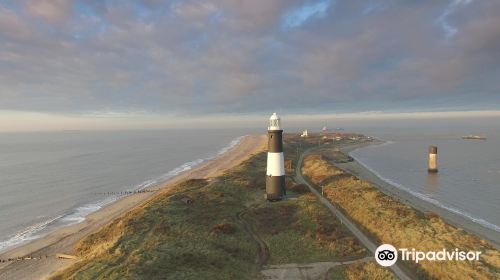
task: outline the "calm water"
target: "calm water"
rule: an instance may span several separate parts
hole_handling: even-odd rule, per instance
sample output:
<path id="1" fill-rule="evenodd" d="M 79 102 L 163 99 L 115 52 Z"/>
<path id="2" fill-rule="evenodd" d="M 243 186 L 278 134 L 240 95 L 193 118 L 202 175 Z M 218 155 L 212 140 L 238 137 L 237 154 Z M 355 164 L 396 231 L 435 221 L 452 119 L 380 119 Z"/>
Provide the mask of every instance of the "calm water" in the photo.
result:
<path id="1" fill-rule="evenodd" d="M 360 127 L 356 130 L 378 137 L 388 142 L 381 145 L 359 149 L 352 152 L 351 155 L 383 179 L 421 198 L 452 211 L 460 214 L 484 226 L 500 232 L 500 120 L 484 119 L 475 120 L 453 120 L 442 123 L 397 123 L 384 125 L 380 124 L 369 127 Z M 436 145 L 438 149 L 438 160 L 439 174 L 427 174 L 427 154 L 429 145 Z M 487 135 L 487 141 L 469 140 L 460 139 L 461 135 L 478 134 Z"/>
<path id="2" fill-rule="evenodd" d="M 94 194 L 100 192 L 134 190 L 157 184 L 182 171 L 187 170 L 235 144 L 238 137 L 247 133 L 235 130 L 200 130 L 194 131 L 181 130 L 175 131 L 92 132 L 24 133 L 0 133 L 0 251 L 28 240 L 34 239 L 57 227 L 82 221 L 86 215 L 115 200 L 115 196 L 104 196 Z"/>

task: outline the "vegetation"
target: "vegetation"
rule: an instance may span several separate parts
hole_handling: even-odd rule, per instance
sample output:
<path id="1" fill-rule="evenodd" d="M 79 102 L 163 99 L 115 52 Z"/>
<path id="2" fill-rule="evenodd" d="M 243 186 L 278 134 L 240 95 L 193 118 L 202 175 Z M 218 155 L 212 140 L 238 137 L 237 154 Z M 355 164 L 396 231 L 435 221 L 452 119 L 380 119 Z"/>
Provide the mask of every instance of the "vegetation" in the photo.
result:
<path id="1" fill-rule="evenodd" d="M 254 221 L 255 229 L 263 240 L 268 244 L 270 252 L 270 264 L 303 263 L 323 261 L 344 260 L 356 259 L 365 256 L 367 252 L 349 232 L 340 224 L 339 220 L 333 217 L 329 211 L 317 202 L 314 195 L 300 195 L 297 200 L 289 200 L 273 204 L 265 204 L 249 213 L 250 218 Z"/>
<path id="2" fill-rule="evenodd" d="M 116 220 L 98 232 L 88 237 L 78 244 L 76 251 L 84 259 L 52 278 L 55 279 L 208 279 L 256 279 L 261 268 L 255 262 L 256 251 L 254 243 L 248 239 L 245 232 L 239 229 L 234 220 L 234 214 L 244 207 L 237 202 L 240 198 L 238 192 L 227 192 L 228 185 L 223 182 L 212 183 L 204 180 L 191 180 L 179 186 L 174 190 L 157 197 L 145 205 Z M 193 204 L 186 204 L 181 200 L 186 195 L 193 200 Z M 189 191 L 181 190 L 188 187 Z"/>
<path id="3" fill-rule="evenodd" d="M 55 275 L 50 279 L 259 279 L 263 264 L 303 263 L 307 262 L 345 260 L 355 259 L 366 255 L 366 251 L 325 208 L 318 203 L 306 186 L 296 184 L 289 180 L 287 186 L 288 194 L 295 199 L 270 204 L 264 200 L 266 153 L 259 153 L 222 176 L 209 180 L 191 180 L 173 187 L 156 196 L 141 206 L 129 212 L 81 241 L 75 249 L 80 261 Z M 256 242 L 256 235 L 268 248 L 267 254 Z M 286 150 L 294 146 L 286 144 Z M 185 203 L 188 197 L 193 203 Z"/>
<path id="4" fill-rule="evenodd" d="M 257 252 L 255 244 L 237 222 L 236 213 L 246 210 L 246 204 L 261 199 L 263 185 L 262 166 L 266 155 L 262 153 L 255 156 L 231 172 L 212 181 L 202 180 L 189 180 L 155 197 L 142 206 L 113 221 L 112 223 L 81 241 L 76 248 L 77 253 L 83 260 L 56 275 L 51 279 L 237 279 L 254 279 L 259 277 L 261 267 L 256 261 Z M 188 205 L 182 200 L 187 197 L 193 201 Z"/>
<path id="5" fill-rule="evenodd" d="M 317 146 L 318 141 L 319 137 L 314 137 L 314 136 L 307 138 L 301 138 L 300 136 L 296 135 L 289 134 L 285 134 L 284 137 L 285 144 L 284 147 L 284 153 L 286 160 L 292 161 L 292 169 L 286 169 L 286 175 L 293 181 L 294 172 L 300 156 L 304 151 L 312 147 Z"/>
<path id="6" fill-rule="evenodd" d="M 463 250 L 481 251 L 482 253 L 479 261 L 447 261 L 441 262 L 423 261 L 417 265 L 413 262 L 405 263 L 415 271 L 419 278 L 450 279 L 494 279 L 500 277 L 500 253 L 485 241 L 478 238 L 446 223 L 438 216 L 430 213 L 424 214 L 395 200 L 379 191 L 368 182 L 345 173 L 328 162 L 325 157 L 316 154 L 307 156 L 304 161 L 302 172 L 315 184 L 324 186 L 325 196 L 338 206 L 367 232 L 373 236 L 381 243 L 388 243 L 400 248 L 416 248 L 422 251 L 436 251 L 445 248 L 452 250 L 456 248 Z"/>
<path id="7" fill-rule="evenodd" d="M 325 159 L 332 162 L 339 163 L 344 163 L 351 162 L 354 160 L 351 156 L 347 155 L 342 152 L 337 148 L 333 148 L 330 146 L 324 146 L 316 150 L 323 156 L 324 160 Z"/>

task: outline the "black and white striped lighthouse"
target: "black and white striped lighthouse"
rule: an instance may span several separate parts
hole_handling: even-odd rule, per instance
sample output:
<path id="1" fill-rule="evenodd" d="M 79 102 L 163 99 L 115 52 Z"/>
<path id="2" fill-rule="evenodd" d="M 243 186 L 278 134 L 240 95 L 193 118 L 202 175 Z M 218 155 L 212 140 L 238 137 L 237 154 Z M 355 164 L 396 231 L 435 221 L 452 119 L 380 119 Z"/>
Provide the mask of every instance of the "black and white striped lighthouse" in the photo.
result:
<path id="1" fill-rule="evenodd" d="M 280 126 L 280 119 L 275 112 L 269 119 L 268 132 L 268 147 L 266 181 L 266 196 L 267 200 L 272 201 L 281 200 L 285 194 L 285 174 L 284 163 L 283 144 L 282 135 L 283 131 Z"/>

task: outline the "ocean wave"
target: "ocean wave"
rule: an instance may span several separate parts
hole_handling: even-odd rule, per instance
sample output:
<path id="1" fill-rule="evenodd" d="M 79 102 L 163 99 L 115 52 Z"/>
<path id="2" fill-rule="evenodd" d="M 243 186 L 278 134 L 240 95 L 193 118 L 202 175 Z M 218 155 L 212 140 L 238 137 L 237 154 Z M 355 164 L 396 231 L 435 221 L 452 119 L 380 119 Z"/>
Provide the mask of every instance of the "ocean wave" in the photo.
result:
<path id="1" fill-rule="evenodd" d="M 473 215 L 465 211 L 446 205 L 441 202 L 422 193 L 414 191 L 409 188 L 390 179 L 384 177 L 379 173 L 360 160 L 355 156 L 350 153 L 349 155 L 353 158 L 360 164 L 378 177 L 382 180 L 393 186 L 406 192 L 416 197 L 448 211 L 463 217 L 492 230 L 500 232 L 500 226 L 494 224 L 481 218 L 473 216 Z"/>
<path id="2" fill-rule="evenodd" d="M 70 225 L 82 222 L 85 220 L 85 217 L 92 213 L 97 211 L 107 205 L 117 200 L 119 196 L 112 196 L 97 202 L 86 204 L 82 206 L 75 208 L 75 210 L 68 214 L 62 216 L 60 220 L 66 225 Z"/>
<path id="3" fill-rule="evenodd" d="M 161 184 L 167 181 L 171 178 L 181 173 L 188 171 L 205 162 L 225 153 L 238 144 L 244 136 L 241 136 L 234 139 L 227 145 L 219 150 L 213 155 L 206 158 L 198 159 L 184 163 L 183 164 L 156 178 L 147 180 L 124 191 L 137 191 L 160 185 Z M 76 208 L 71 214 L 66 215 L 61 219 L 72 224 L 81 222 L 85 220 L 85 217 L 92 213 L 117 200 L 120 196 L 116 195 L 103 200 Z"/>
<path id="4" fill-rule="evenodd" d="M 119 199 L 119 195 L 115 195 L 96 202 L 86 204 L 78 207 L 68 213 L 55 217 L 28 227 L 0 242 L 0 251 L 4 251 L 6 249 L 40 237 L 42 237 L 38 234 L 48 227 L 57 223 L 61 222 L 63 226 L 73 225 L 84 221 L 88 215 L 99 210 L 105 206 Z M 234 139 L 227 145 L 212 155 L 206 158 L 198 159 L 191 161 L 185 163 L 154 179 L 149 179 L 126 190 L 129 191 L 133 191 L 142 190 L 151 187 L 157 186 L 165 182 L 171 178 L 183 172 L 190 170 L 204 162 L 205 162 L 225 153 L 237 145 L 244 136 L 241 136 Z"/>
<path id="5" fill-rule="evenodd" d="M 38 233 L 64 216 L 62 215 L 56 217 L 48 219 L 44 221 L 37 223 L 26 228 L 9 237 L 5 240 L 0 242 L 0 252 L 7 248 L 17 245 L 30 240 L 33 240 L 39 237 L 35 234 Z"/>
<path id="6" fill-rule="evenodd" d="M 183 172 L 191 170 L 194 167 L 206 161 L 206 159 L 199 159 L 185 163 L 178 167 L 161 176 L 157 179 L 152 181 L 145 186 L 142 187 L 138 189 L 138 190 L 142 189 L 159 184 Z"/>
<path id="7" fill-rule="evenodd" d="M 221 155 L 225 153 L 237 145 L 241 140 L 241 139 L 245 137 L 247 135 L 243 135 L 243 136 L 238 137 L 232 140 L 229 144 L 218 151 L 216 156 Z"/>
<path id="8" fill-rule="evenodd" d="M 219 150 L 213 155 L 206 158 L 199 159 L 185 163 L 178 167 L 159 177 L 158 179 L 146 181 L 148 185 L 134 190 L 140 190 L 151 186 L 160 184 L 173 177 L 183 172 L 188 171 L 197 166 L 205 162 L 213 159 L 225 153 L 237 145 L 241 140 L 245 136 L 241 136 L 234 139 L 227 145 Z"/>

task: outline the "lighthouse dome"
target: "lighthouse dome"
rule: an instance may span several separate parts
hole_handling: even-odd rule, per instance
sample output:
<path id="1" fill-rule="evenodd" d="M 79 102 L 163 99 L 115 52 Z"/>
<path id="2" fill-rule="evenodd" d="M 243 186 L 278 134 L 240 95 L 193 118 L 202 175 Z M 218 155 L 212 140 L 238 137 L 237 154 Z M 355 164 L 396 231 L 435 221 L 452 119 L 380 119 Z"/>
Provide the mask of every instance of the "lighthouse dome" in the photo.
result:
<path id="1" fill-rule="evenodd" d="M 273 113 L 270 118 L 269 121 L 268 131 L 269 130 L 280 130 L 280 120 L 279 116 L 275 113 Z"/>

